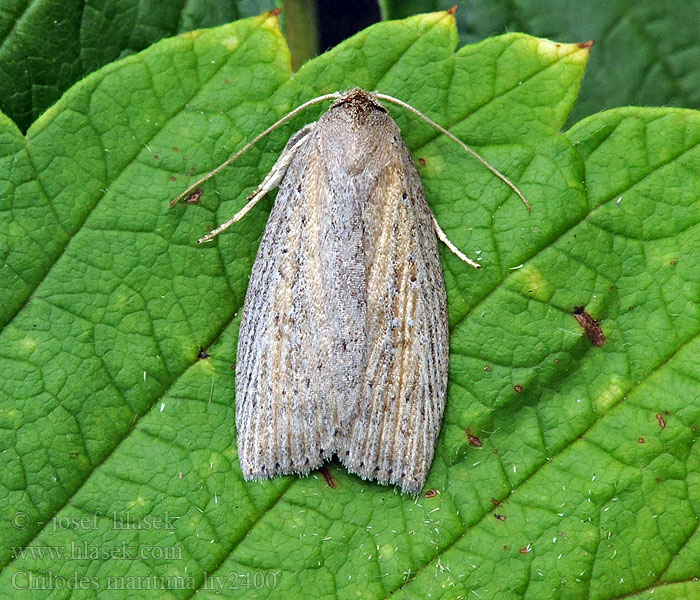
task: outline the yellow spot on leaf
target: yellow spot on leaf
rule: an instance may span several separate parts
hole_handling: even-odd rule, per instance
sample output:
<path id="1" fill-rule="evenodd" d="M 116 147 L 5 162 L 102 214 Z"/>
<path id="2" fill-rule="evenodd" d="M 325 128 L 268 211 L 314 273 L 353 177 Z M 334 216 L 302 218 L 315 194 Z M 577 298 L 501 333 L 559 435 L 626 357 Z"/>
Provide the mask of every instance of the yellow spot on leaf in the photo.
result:
<path id="1" fill-rule="evenodd" d="M 395 552 L 395 545 L 391 544 L 385 544 L 379 547 L 379 552 L 378 554 L 380 559 L 385 560 L 394 556 Z"/>
<path id="2" fill-rule="evenodd" d="M 525 296 L 542 302 L 546 302 L 550 299 L 552 292 L 551 286 L 539 269 L 531 265 L 527 265 L 513 274 L 513 288 Z"/>
<path id="3" fill-rule="evenodd" d="M 209 463 L 210 469 L 215 470 L 221 461 L 221 455 L 218 453 L 212 453 L 210 456 L 210 461 Z"/>
<path id="4" fill-rule="evenodd" d="M 144 507 L 149 506 L 149 501 L 145 498 L 141 496 L 140 496 L 136 498 L 130 503 L 130 508 L 140 507 Z"/>
<path id="5" fill-rule="evenodd" d="M 195 40 L 201 36 L 204 32 L 203 30 L 192 30 L 194 31 L 190 31 L 179 34 L 179 36 L 186 39 L 190 39 Z"/>
<path id="6" fill-rule="evenodd" d="M 562 44 L 546 39 L 540 38 L 536 40 L 536 49 L 540 55 L 556 60 L 565 57 L 569 57 L 574 60 L 585 64 L 588 60 L 590 54 L 588 49 L 577 44 Z"/>
<path id="7" fill-rule="evenodd" d="M 198 464 L 197 472 L 200 477 L 206 478 L 220 471 L 223 463 L 225 467 L 229 462 L 225 460 L 220 453 L 211 452 L 204 460 Z"/>
<path id="8" fill-rule="evenodd" d="M 222 40 L 222 44 L 231 52 L 236 50 L 240 43 L 238 36 L 230 36 Z"/>
<path id="9" fill-rule="evenodd" d="M 215 370 L 214 366 L 211 360 L 200 360 L 195 363 L 194 367 L 204 371 L 207 374 L 212 374 Z"/>
<path id="10" fill-rule="evenodd" d="M 14 408 L 9 409 L 0 409 L 0 424 L 2 424 L 3 429 L 9 429 L 16 430 L 24 424 L 23 414 Z"/>
<path id="11" fill-rule="evenodd" d="M 604 414 L 621 399 L 624 393 L 621 386 L 621 382 L 617 376 L 612 376 L 608 385 L 598 397 L 594 399 L 593 403 L 595 412 L 598 414 Z"/>
<path id="12" fill-rule="evenodd" d="M 281 34 L 280 26 L 278 17 L 272 13 L 268 13 L 262 17 L 261 28 L 266 29 L 273 32 Z"/>
<path id="13" fill-rule="evenodd" d="M 34 338 L 26 336 L 20 341 L 19 346 L 23 352 L 31 353 L 37 346 L 37 342 Z"/>

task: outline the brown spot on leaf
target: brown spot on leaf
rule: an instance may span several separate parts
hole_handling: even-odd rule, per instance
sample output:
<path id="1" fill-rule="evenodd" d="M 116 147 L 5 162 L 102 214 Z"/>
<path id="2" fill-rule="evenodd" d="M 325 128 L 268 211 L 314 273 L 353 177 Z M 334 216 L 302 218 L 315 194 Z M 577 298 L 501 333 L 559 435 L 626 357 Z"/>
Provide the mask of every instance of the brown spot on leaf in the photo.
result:
<path id="1" fill-rule="evenodd" d="M 438 491 L 436 489 L 432 488 L 427 491 L 426 492 L 424 495 L 425 498 L 433 498 L 437 496 L 438 495 Z"/>
<path id="2" fill-rule="evenodd" d="M 601 327 L 598 322 L 590 314 L 586 312 L 583 306 L 577 306 L 572 313 L 574 317 L 581 326 L 589 339 L 592 345 L 599 347 L 603 345 L 606 339 Z"/>
<path id="3" fill-rule="evenodd" d="M 476 436 L 472 434 L 469 428 L 466 429 L 466 434 L 470 443 L 474 446 L 477 447 L 482 447 L 483 445 L 480 439 Z"/>
<path id="4" fill-rule="evenodd" d="M 659 424 L 659 425 L 662 429 L 666 427 L 666 423 L 662 415 L 660 413 L 656 415 L 656 418 Z"/>
<path id="5" fill-rule="evenodd" d="M 200 203 L 200 199 L 203 193 L 201 189 L 197 189 L 191 193 L 186 197 L 184 201 L 187 203 L 194 204 L 198 204 Z"/>

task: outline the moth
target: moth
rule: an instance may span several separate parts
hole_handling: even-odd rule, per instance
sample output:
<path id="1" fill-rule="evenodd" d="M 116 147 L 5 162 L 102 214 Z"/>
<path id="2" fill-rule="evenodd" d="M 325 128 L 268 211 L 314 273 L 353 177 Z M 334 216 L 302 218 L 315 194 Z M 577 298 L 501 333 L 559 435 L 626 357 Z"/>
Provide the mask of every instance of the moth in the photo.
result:
<path id="1" fill-rule="evenodd" d="M 236 362 L 236 420 L 240 466 L 245 480 L 258 480 L 291 473 L 308 474 L 336 455 L 349 471 L 365 479 L 400 486 L 403 491 L 418 495 L 427 477 L 441 425 L 446 395 L 449 353 L 449 339 L 445 284 L 438 252 L 438 238 L 463 260 L 478 269 L 479 265 L 460 252 L 443 233 L 428 206 L 417 169 L 395 123 L 380 100 L 393 102 L 415 113 L 465 148 L 512 188 L 530 208 L 516 186 L 461 141 L 414 108 L 390 96 L 356 88 L 344 93 L 328 94 L 302 104 L 170 203 L 199 192 L 199 186 L 233 161 L 259 139 L 313 103 L 331 99 L 335 102 L 319 120 L 302 128 L 290 138 L 275 165 L 238 214 L 199 240 L 206 243 L 244 216 L 270 189 L 280 187 L 253 266 L 242 314 Z"/>

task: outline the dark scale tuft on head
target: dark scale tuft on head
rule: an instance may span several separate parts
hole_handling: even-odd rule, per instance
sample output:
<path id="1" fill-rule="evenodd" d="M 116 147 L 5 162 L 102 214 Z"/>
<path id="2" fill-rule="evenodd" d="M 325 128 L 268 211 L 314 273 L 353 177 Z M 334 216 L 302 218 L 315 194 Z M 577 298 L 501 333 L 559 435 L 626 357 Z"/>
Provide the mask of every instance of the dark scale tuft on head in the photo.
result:
<path id="1" fill-rule="evenodd" d="M 332 105 L 331 109 L 342 106 L 347 107 L 358 113 L 363 113 L 369 111 L 378 111 L 386 113 L 386 109 L 376 100 L 372 96 L 371 94 L 359 88 L 353 88 Z"/>

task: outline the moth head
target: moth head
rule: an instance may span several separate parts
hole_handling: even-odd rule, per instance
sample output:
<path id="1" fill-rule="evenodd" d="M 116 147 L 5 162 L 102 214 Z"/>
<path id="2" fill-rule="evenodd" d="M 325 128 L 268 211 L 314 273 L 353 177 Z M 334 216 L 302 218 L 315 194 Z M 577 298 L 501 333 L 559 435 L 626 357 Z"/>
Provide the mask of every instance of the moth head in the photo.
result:
<path id="1" fill-rule="evenodd" d="M 344 93 L 333 104 L 330 108 L 344 107 L 349 108 L 355 112 L 362 113 L 360 112 L 378 110 L 382 112 L 386 112 L 386 110 L 378 100 L 376 96 L 373 92 L 368 92 L 358 87 L 355 87 Z"/>

